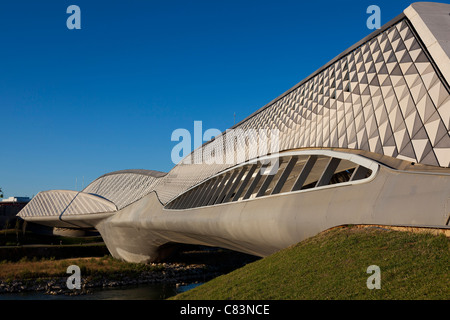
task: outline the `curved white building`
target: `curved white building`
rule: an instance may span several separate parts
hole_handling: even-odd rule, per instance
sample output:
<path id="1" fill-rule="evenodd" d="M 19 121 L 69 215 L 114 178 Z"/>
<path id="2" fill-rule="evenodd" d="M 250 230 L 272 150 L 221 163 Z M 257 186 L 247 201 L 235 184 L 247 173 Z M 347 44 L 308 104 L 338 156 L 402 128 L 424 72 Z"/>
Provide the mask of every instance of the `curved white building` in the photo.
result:
<path id="1" fill-rule="evenodd" d="M 414 3 L 397 17 L 329 62 L 297 85 L 221 135 L 195 151 L 167 173 L 143 170 L 128 170 L 110 173 L 97 179 L 82 191 L 49 191 L 39 193 L 19 214 L 23 219 L 51 226 L 69 228 L 96 228 L 101 234 L 113 256 L 127 261 L 142 262 L 163 258 L 167 243 L 185 243 L 218 246 L 261 256 L 270 254 L 329 228 L 345 224 L 371 224 L 449 228 L 450 208 L 450 5 L 435 3 Z M 261 143 L 247 132 L 269 132 L 264 141 L 270 146 L 265 153 L 261 153 Z"/>

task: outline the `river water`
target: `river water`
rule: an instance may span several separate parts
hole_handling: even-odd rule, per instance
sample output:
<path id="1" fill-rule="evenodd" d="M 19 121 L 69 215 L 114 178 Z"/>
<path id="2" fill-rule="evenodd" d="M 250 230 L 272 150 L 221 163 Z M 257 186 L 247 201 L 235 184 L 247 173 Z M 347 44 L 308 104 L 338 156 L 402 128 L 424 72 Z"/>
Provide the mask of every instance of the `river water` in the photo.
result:
<path id="1" fill-rule="evenodd" d="M 7 294 L 0 294 L 0 300 L 163 300 L 191 289 L 201 284 L 202 283 L 196 283 L 187 285 L 177 286 L 174 284 L 153 284 L 136 286 L 102 289 L 93 289 L 91 293 L 80 295 L 75 295 L 71 296 L 67 295 L 50 295 L 39 292 L 30 292 Z"/>

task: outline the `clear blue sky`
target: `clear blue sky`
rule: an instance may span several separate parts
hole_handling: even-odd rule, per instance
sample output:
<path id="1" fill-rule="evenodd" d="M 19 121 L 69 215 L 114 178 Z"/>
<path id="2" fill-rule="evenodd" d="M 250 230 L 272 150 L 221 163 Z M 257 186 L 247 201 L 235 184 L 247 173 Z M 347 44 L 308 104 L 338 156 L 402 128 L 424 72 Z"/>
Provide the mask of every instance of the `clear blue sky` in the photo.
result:
<path id="1" fill-rule="evenodd" d="M 112 1 L 52 0 L 40 1 L 7 0 L 0 2 L 0 121 L 1 126 L 0 185 L 6 196 L 32 196 L 41 191 L 53 189 L 80 189 L 84 178 L 84 186 L 104 173 L 125 169 L 148 169 L 168 171 L 175 165 L 171 162 L 171 150 L 178 142 L 171 142 L 171 133 L 178 128 L 193 130 L 194 121 L 203 121 L 203 129 L 216 128 L 223 131 L 232 126 L 235 112 L 237 123 L 287 90 L 371 32 L 366 26 L 368 6 L 374 4 L 381 7 L 382 25 L 399 14 L 411 3 L 407 1 L 290 1 L 242 0 L 176 1 L 128 0 Z M 66 8 L 73 3 L 81 8 L 81 30 L 68 30 Z"/>

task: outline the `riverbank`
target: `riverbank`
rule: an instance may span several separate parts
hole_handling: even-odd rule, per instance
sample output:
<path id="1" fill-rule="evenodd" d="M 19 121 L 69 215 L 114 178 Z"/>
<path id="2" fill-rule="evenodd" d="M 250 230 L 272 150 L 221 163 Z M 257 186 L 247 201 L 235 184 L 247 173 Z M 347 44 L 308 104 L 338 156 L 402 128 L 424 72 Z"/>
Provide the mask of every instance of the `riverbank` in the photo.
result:
<path id="1" fill-rule="evenodd" d="M 138 285 L 159 284 L 169 284 L 182 285 L 200 282 L 205 282 L 242 266 L 258 258 L 221 249 L 200 249 L 196 248 L 181 251 L 165 263 L 138 264 L 130 263 L 117 260 L 108 255 L 100 257 L 65 259 L 30 259 L 25 257 L 18 261 L 0 261 L 0 300 L 2 293 L 41 292 L 50 295 L 89 295 L 95 288 L 113 288 Z M 68 289 L 66 283 L 68 278 L 71 274 L 67 273 L 67 268 L 71 265 L 77 265 L 81 272 L 81 289 Z"/>
<path id="2" fill-rule="evenodd" d="M 159 283 L 183 285 L 190 283 L 201 282 L 207 281 L 222 274 L 219 270 L 202 265 L 187 265 L 167 263 L 149 265 L 152 270 L 113 272 L 93 272 L 88 276 L 81 277 L 81 289 L 67 289 L 67 280 L 70 274 L 67 274 L 61 277 L 43 277 L 19 279 L 8 279 L 0 281 L 0 300 L 2 293 L 20 293 L 30 291 L 54 295 L 60 294 L 69 295 L 81 295 L 90 294 L 94 288 L 111 288 L 138 285 L 155 284 Z M 74 263 L 80 261 L 73 261 Z"/>

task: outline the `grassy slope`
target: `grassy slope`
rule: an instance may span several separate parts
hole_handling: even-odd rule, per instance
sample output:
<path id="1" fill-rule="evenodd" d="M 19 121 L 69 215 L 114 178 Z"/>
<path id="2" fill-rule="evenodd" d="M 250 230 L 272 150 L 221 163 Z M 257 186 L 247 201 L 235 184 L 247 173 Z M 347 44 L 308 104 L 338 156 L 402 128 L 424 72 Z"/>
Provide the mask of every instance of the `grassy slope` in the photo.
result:
<path id="1" fill-rule="evenodd" d="M 367 228 L 345 227 L 326 232 L 220 277 L 185 293 L 177 295 L 174 299 L 243 300 L 263 299 L 267 300 L 316 299 L 314 300 L 333 299 L 450 299 L 449 282 L 449 265 L 450 259 L 449 244 L 450 240 L 444 236 L 387 230 L 378 228 Z M 366 283 L 367 279 L 371 274 L 365 272 L 370 265 L 378 265 L 381 270 L 381 289 L 368 290 Z"/>

